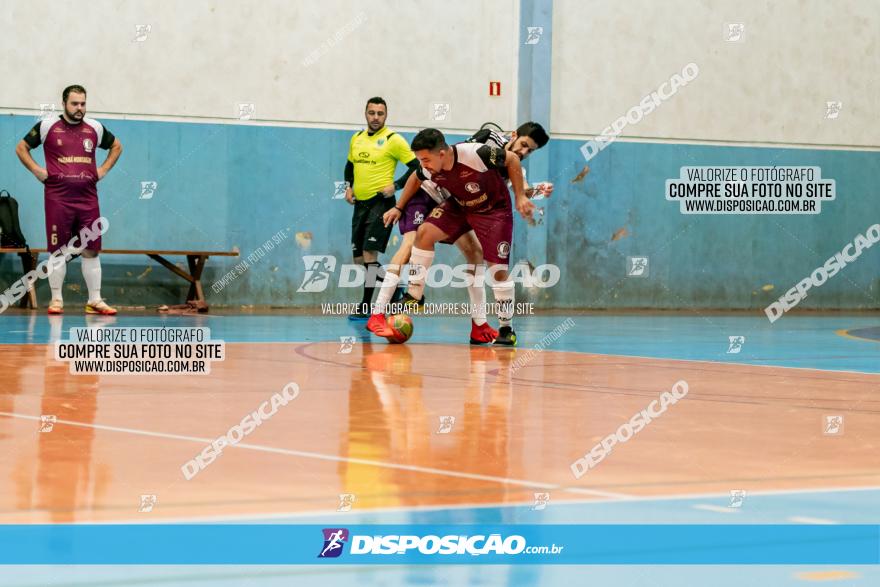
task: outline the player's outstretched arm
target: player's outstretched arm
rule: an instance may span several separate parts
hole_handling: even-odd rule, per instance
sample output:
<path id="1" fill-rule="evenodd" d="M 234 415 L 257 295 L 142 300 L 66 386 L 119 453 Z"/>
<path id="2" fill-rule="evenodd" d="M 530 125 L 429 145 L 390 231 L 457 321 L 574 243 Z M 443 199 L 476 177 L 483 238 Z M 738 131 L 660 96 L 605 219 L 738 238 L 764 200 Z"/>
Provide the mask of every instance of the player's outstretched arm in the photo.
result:
<path id="1" fill-rule="evenodd" d="M 541 193 L 545 198 L 550 198 L 552 194 L 554 187 L 553 183 L 549 182 L 543 182 L 539 183 L 534 186 L 529 186 L 527 182 L 524 182 L 524 192 L 530 200 Z"/>
<path id="2" fill-rule="evenodd" d="M 505 164 L 510 182 L 514 192 L 516 209 L 524 219 L 531 219 L 535 206 L 525 194 L 524 185 L 525 183 L 521 163 L 517 155 L 507 150 L 505 158 Z"/>
<path id="3" fill-rule="evenodd" d="M 410 176 L 420 168 L 420 164 L 418 159 L 414 158 L 407 163 L 407 170 L 402 176 L 393 182 L 394 191 L 404 189 Z"/>
<path id="4" fill-rule="evenodd" d="M 397 222 L 401 216 L 403 210 L 411 198 L 417 193 L 421 186 L 421 181 L 415 172 L 408 177 L 400 198 L 395 207 L 387 211 L 383 216 L 384 225 L 387 226 Z"/>
<path id="5" fill-rule="evenodd" d="M 513 188 L 515 197 L 518 200 L 526 197 L 524 191 L 525 181 L 520 160 L 518 156 L 509 151 L 505 151 L 505 166 L 507 170 L 511 186 Z"/>
<path id="6" fill-rule="evenodd" d="M 401 176 L 383 189 L 382 192 L 385 197 L 393 197 L 396 192 L 404 188 L 410 176 L 420 168 L 420 164 L 407 143 L 401 136 L 395 134 L 389 141 L 389 152 L 396 161 L 407 165 L 407 170 Z"/>

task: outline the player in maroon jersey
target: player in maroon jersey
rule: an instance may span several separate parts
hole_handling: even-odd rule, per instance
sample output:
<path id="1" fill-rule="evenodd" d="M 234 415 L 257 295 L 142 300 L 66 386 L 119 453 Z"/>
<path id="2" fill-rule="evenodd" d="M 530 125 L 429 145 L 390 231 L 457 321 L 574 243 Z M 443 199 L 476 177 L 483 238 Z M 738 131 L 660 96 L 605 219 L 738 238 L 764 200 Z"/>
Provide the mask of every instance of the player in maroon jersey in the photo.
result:
<path id="1" fill-rule="evenodd" d="M 100 217 L 97 189 L 97 184 L 116 163 L 122 151 L 121 142 L 98 121 L 86 117 L 86 91 L 82 86 L 73 85 L 64 89 L 62 96 L 64 111 L 58 118 L 47 118 L 36 124 L 16 146 L 16 153 L 23 164 L 44 186 L 44 197 L 48 248 L 50 253 L 59 249 Z M 101 267 L 98 255 L 101 248 L 101 238 L 90 241 L 82 253 L 82 272 L 88 289 L 87 314 L 113 315 L 117 312 L 101 298 Z M 49 314 L 63 314 L 62 288 L 67 265 L 53 268 L 48 277 L 53 298 L 48 309 Z M 42 144 L 47 168 L 40 167 L 29 152 Z M 109 155 L 100 167 L 96 166 L 95 156 L 97 148 L 109 150 Z"/>
<path id="2" fill-rule="evenodd" d="M 449 192 L 436 186 L 431 180 L 421 181 L 419 187 L 411 186 L 405 187 L 397 205 L 383 216 L 387 225 L 399 220 L 399 227 L 404 239 L 387 269 L 386 277 L 367 327 L 371 331 L 380 336 L 387 336 L 389 332 L 384 312 L 385 308 L 399 282 L 400 267 L 409 262 L 411 250 L 414 243 L 417 229 L 438 203 L 442 202 L 449 196 Z M 540 124 L 527 121 L 508 135 L 488 129 L 489 122 L 466 142 L 486 144 L 512 152 L 522 161 L 535 151 L 545 146 L 550 138 Z M 470 338 L 471 344 L 484 344 L 493 342 L 499 333 L 486 323 L 486 295 L 482 283 L 476 281 L 467 287 L 471 305 L 472 328 Z M 482 251 L 472 230 L 459 238 L 455 243 L 463 252 L 469 265 L 474 265 L 476 275 L 483 262 Z M 554 184 L 545 182 L 531 188 L 524 182 L 525 193 L 530 198 L 538 194 L 550 198 Z M 506 178 L 506 167 L 498 170 Z"/>
<path id="3" fill-rule="evenodd" d="M 484 258 L 490 265 L 489 273 L 495 300 L 499 305 L 499 332 L 494 344 L 513 346 L 517 342 L 512 326 L 514 303 L 514 283 L 509 280 L 508 265 L 512 239 L 513 221 L 510 195 L 500 170 L 505 170 L 515 194 L 516 208 L 524 218 L 531 219 L 535 206 L 525 194 L 521 163 L 518 154 L 488 144 L 464 143 L 448 146 L 440 130 L 428 128 L 418 133 L 412 142 L 412 148 L 422 167 L 409 178 L 407 192 L 417 188 L 422 181 L 430 181 L 450 193 L 451 197 L 435 208 L 418 230 L 411 256 L 411 276 L 404 302 L 418 304 L 422 299 L 427 271 L 433 260 L 435 243 L 452 242 L 471 230 L 475 232 L 482 248 Z"/>

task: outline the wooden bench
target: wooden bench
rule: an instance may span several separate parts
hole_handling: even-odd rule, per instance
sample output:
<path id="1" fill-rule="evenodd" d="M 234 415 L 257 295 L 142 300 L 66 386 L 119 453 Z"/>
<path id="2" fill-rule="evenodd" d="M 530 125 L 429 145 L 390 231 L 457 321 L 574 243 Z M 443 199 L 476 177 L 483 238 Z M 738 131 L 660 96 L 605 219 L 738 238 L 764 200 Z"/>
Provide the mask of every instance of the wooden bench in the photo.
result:
<path id="1" fill-rule="evenodd" d="M 187 281 L 190 285 L 186 301 L 195 301 L 206 302 L 201 281 L 202 272 L 209 257 L 216 256 L 239 256 L 237 251 L 197 251 L 175 250 L 145 250 L 101 249 L 100 255 L 116 254 L 123 255 L 146 255 L 175 274 Z M 0 248 L 0 253 L 11 253 L 18 254 L 22 262 L 23 275 L 37 267 L 39 254 L 49 252 L 44 248 L 31 248 L 29 254 L 26 248 Z M 23 297 L 19 305 L 23 308 L 38 308 L 34 287 L 30 287 L 27 296 Z M 186 256 L 189 272 L 185 271 L 165 258 L 167 256 L 179 256 Z"/>

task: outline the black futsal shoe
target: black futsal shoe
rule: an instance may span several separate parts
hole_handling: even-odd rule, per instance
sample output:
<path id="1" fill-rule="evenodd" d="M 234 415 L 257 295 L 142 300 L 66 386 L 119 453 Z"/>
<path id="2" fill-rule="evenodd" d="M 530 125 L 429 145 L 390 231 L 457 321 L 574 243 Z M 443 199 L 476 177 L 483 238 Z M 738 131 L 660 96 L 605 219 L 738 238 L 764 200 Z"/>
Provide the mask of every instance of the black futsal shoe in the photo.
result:
<path id="1" fill-rule="evenodd" d="M 421 309 L 424 307 L 425 300 L 424 296 L 420 299 L 416 299 L 407 292 L 402 297 L 400 301 L 404 308 L 412 310 Z"/>
<path id="2" fill-rule="evenodd" d="M 509 346 L 514 347 L 517 343 L 517 337 L 511 326 L 503 326 L 499 328 L 498 335 L 494 342 L 494 345 Z"/>

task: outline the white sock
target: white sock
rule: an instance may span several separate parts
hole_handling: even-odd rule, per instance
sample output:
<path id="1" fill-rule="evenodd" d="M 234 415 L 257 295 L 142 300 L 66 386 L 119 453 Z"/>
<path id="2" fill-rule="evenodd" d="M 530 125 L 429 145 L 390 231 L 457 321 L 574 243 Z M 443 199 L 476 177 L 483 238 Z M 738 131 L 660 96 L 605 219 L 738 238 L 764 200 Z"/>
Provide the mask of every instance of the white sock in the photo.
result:
<path id="1" fill-rule="evenodd" d="M 487 322 L 486 315 L 486 306 L 487 298 L 482 273 L 483 266 L 476 266 L 474 280 L 473 284 L 468 286 L 468 290 L 471 306 L 471 316 L 473 321 L 477 326 L 481 326 Z"/>
<path id="2" fill-rule="evenodd" d="M 54 265 L 50 265 L 50 271 L 48 276 L 51 292 L 51 296 L 53 300 L 63 301 L 62 292 L 63 284 L 66 274 L 66 263 L 60 264 Z"/>
<path id="3" fill-rule="evenodd" d="M 499 326 L 511 326 L 514 309 L 514 295 L 515 289 L 513 281 L 506 281 L 497 283 L 493 285 L 493 293 L 496 302 L 499 306 L 498 310 Z"/>
<path id="4" fill-rule="evenodd" d="M 423 296 L 427 272 L 431 265 L 435 254 L 433 250 L 425 250 L 413 246 L 410 258 L 410 275 L 407 289 L 407 293 L 416 299 L 421 299 Z"/>
<path id="5" fill-rule="evenodd" d="M 380 291 L 376 299 L 373 314 L 384 314 L 389 303 L 399 283 L 400 279 L 399 275 L 388 271 L 385 275 Z"/>
<path id="6" fill-rule="evenodd" d="M 99 257 L 91 257 L 93 258 L 82 257 L 82 273 L 88 289 L 88 303 L 93 304 L 101 301 L 101 265 Z"/>

